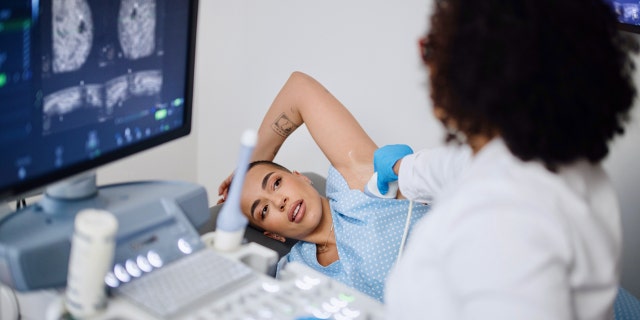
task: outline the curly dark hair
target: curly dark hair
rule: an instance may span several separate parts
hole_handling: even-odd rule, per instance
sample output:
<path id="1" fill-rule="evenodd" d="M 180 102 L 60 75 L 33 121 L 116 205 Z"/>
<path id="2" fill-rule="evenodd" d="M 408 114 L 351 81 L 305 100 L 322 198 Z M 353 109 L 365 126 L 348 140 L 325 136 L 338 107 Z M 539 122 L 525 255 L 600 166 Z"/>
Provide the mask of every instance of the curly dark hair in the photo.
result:
<path id="1" fill-rule="evenodd" d="M 512 153 L 524 161 L 541 160 L 552 172 L 560 165 L 584 158 L 594 163 L 603 159 L 609 151 L 608 142 L 617 134 L 621 134 L 636 93 L 631 76 L 634 66 L 630 55 L 639 51 L 635 40 L 617 30 L 617 22 L 611 8 L 600 0 L 483 0 L 479 1 L 437 0 L 423 50 L 423 57 L 430 70 L 431 94 L 434 106 L 444 111 L 447 117 L 442 122 L 453 121 L 458 129 L 467 135 L 501 136 Z"/>

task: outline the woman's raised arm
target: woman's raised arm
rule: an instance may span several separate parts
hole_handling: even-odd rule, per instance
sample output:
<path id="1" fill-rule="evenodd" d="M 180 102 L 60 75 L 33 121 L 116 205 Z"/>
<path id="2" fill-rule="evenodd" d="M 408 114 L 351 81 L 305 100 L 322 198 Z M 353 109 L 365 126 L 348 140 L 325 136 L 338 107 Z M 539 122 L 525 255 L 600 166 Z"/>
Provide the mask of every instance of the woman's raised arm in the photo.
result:
<path id="1" fill-rule="evenodd" d="M 334 167 L 345 177 L 351 188 L 362 190 L 367 181 L 373 173 L 372 158 L 377 146 L 366 133 L 350 112 L 328 90 L 312 77 L 300 72 L 293 72 L 276 97 L 263 119 L 258 132 L 258 141 L 253 156 L 253 160 L 273 160 L 278 151 L 288 136 L 304 123 L 316 143 Z"/>
<path id="2" fill-rule="evenodd" d="M 377 147 L 350 112 L 328 90 L 312 77 L 301 72 L 293 72 L 273 101 L 263 119 L 258 131 L 258 139 L 251 160 L 273 160 L 284 142 L 298 127 L 305 123 L 313 139 L 333 166 L 341 173 L 351 188 L 362 190 L 373 173 L 373 154 Z M 218 203 L 222 202 L 226 197 L 233 175 L 231 175 L 220 184 L 218 193 L 223 197 Z"/>

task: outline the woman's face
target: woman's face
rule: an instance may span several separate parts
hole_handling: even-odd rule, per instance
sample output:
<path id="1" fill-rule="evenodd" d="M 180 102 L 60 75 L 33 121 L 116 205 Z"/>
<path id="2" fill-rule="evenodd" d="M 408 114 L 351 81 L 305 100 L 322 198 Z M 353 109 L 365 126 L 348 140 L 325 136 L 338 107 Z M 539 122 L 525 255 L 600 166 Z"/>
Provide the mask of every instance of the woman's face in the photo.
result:
<path id="1" fill-rule="evenodd" d="M 323 213 L 322 198 L 312 185 L 309 179 L 305 176 L 296 172 L 291 173 L 267 164 L 261 164 L 253 167 L 247 172 L 243 189 L 241 204 L 241 210 L 252 223 L 268 231 L 276 233 L 288 238 L 303 240 L 318 228 Z"/>

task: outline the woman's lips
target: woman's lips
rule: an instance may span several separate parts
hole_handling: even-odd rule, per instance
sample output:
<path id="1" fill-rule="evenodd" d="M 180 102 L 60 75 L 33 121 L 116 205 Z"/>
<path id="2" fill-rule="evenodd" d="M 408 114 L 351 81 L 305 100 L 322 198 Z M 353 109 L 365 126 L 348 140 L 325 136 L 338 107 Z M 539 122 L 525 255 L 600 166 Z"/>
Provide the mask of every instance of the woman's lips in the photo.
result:
<path id="1" fill-rule="evenodd" d="M 291 208 L 288 214 L 288 218 L 290 222 L 295 222 L 297 223 L 301 221 L 304 215 L 305 211 L 305 206 L 302 200 L 301 200 L 297 202 L 291 207 Z"/>

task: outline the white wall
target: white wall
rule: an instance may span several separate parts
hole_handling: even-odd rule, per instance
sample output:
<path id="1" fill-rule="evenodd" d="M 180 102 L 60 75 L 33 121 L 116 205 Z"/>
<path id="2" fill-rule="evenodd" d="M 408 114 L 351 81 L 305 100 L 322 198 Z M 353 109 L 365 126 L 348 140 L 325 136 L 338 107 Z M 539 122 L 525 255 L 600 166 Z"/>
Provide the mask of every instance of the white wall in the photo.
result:
<path id="1" fill-rule="evenodd" d="M 97 180 L 98 185 L 129 181 L 152 180 L 180 180 L 189 181 L 194 183 L 198 181 L 196 167 L 197 160 L 196 143 L 197 135 L 193 131 L 192 134 L 169 143 L 143 152 L 135 156 L 131 157 L 112 163 L 101 168 L 97 172 Z"/>
<path id="2" fill-rule="evenodd" d="M 198 167 L 199 181 L 208 188 L 210 198 L 217 199 L 217 186 L 234 169 L 242 130 L 249 128 L 257 129 L 264 114 L 277 93 L 292 71 L 299 70 L 314 76 L 345 104 L 379 145 L 394 143 L 408 143 L 417 148 L 433 145 L 440 141 L 441 129 L 432 117 L 425 87 L 426 77 L 420 63 L 417 43 L 425 28 L 427 4 L 424 0 L 405 0 L 400 2 L 381 0 L 328 0 L 318 1 L 284 0 L 273 1 L 253 0 L 201 0 L 197 82 L 199 90 L 196 102 L 199 108 L 200 137 L 198 141 L 199 160 Z M 288 139 L 275 160 L 292 169 L 326 174 L 329 164 L 303 127 Z"/>
<path id="3" fill-rule="evenodd" d="M 246 128 L 257 128 L 269 105 L 291 72 L 298 69 L 315 77 L 346 105 L 378 144 L 406 143 L 418 149 L 439 144 L 443 135 L 440 126 L 431 115 L 431 106 L 425 88 L 426 76 L 419 62 L 417 41 L 427 26 L 428 1 L 418 0 L 389 1 L 385 0 L 271 0 L 201 0 L 200 4 L 195 103 L 195 134 L 137 157 L 121 161 L 98 172 L 103 181 L 118 181 L 136 178 L 163 178 L 196 181 L 208 188 L 210 204 L 214 204 L 217 198 L 217 186 L 235 167 L 241 133 Z M 604 162 L 620 195 L 623 216 L 624 244 L 623 285 L 640 297 L 640 231 L 640 171 L 635 161 L 640 157 L 640 107 L 636 106 L 632 122 L 625 136 L 614 141 L 611 156 Z M 292 169 L 325 174 L 329 164 L 302 127 L 286 142 L 276 160 Z"/>

